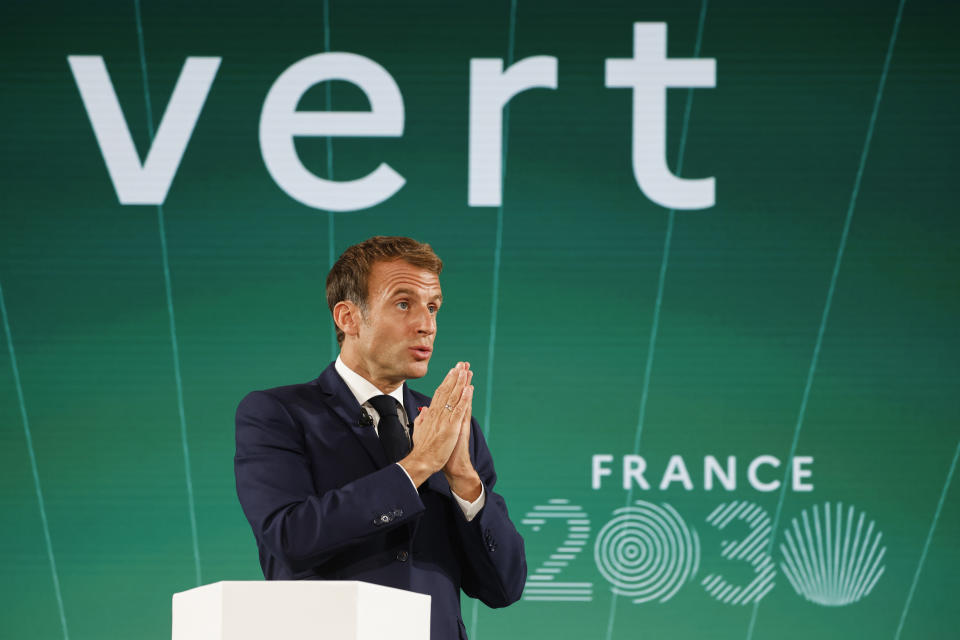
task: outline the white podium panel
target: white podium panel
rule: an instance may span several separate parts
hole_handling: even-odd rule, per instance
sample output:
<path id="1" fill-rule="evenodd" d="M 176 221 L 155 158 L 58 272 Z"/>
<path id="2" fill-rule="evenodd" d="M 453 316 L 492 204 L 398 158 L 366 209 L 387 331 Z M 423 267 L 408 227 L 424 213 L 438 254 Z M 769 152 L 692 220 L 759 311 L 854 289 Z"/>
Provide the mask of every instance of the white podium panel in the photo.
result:
<path id="1" fill-rule="evenodd" d="M 385 640 L 430 640 L 430 596 L 357 581 L 224 581 L 199 587 L 173 595 L 172 640 Z"/>

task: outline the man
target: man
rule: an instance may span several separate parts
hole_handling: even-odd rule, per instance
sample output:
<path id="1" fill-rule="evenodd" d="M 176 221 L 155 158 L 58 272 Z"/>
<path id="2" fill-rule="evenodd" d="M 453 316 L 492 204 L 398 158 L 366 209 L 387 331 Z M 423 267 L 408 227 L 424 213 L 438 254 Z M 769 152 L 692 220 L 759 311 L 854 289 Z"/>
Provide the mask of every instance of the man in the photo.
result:
<path id="1" fill-rule="evenodd" d="M 327 296 L 341 349 L 339 357 L 315 381 L 254 392 L 245 397 L 237 410 L 235 471 L 239 499 L 257 540 L 262 568 L 266 579 L 357 579 L 431 595 L 431 639 L 467 638 L 460 614 L 460 590 L 494 608 L 508 605 L 520 598 L 526 576 L 523 540 L 510 521 L 503 498 L 493 492 L 496 476 L 489 450 L 471 412 L 473 389 L 469 362 L 456 363 L 431 398 L 409 389 L 405 380 L 426 375 L 442 300 L 439 276 L 443 264 L 429 246 L 407 238 L 377 236 L 345 250 L 327 277 Z"/>

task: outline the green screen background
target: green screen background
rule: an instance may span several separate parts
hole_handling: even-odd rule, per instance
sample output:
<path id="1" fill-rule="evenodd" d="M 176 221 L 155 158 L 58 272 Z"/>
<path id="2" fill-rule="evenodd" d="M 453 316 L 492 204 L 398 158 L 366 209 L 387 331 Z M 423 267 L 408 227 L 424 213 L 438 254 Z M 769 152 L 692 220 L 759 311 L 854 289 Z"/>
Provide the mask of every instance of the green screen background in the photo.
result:
<path id="1" fill-rule="evenodd" d="M 960 56 L 954 31 L 959 5 L 927 0 L 864 2 L 393 2 L 142 2 L 139 19 L 134 2 L 5 2 L 0 9 L 0 115 L 2 119 L 0 260 L 4 329 L 0 359 L 0 561 L 4 567 L 0 636 L 7 638 L 169 638 L 171 593 L 219 580 L 262 580 L 253 537 L 236 500 L 233 476 L 233 413 L 246 391 L 314 379 L 335 354 L 322 285 L 332 257 L 375 233 L 406 235 L 431 243 L 445 261 L 443 309 L 431 373 L 413 386 L 429 394 L 449 364 L 468 359 L 476 372 L 475 414 L 488 434 L 502 492 L 525 539 L 531 572 L 559 543 L 558 527 L 535 531 L 519 522 L 528 511 L 558 497 L 583 507 L 591 521 L 591 541 L 562 578 L 595 583 L 592 602 L 522 602 L 497 612 L 464 599 L 464 618 L 473 638 L 641 638 L 953 638 L 960 627 L 960 503 L 953 474 L 960 439 L 958 390 L 957 105 Z M 406 118 L 402 138 L 297 140 L 302 162 L 320 176 L 357 179 L 385 161 L 408 180 L 396 196 L 369 210 L 332 214 L 294 202 L 271 180 L 260 155 L 257 130 L 262 101 L 275 78 L 297 60 L 327 49 L 357 53 L 383 64 L 402 89 Z M 222 63 L 163 207 L 119 205 L 65 56 L 103 55 L 141 158 L 149 147 L 145 81 L 155 130 L 186 56 L 221 56 Z M 717 59 L 717 88 L 668 92 L 668 164 L 675 169 L 683 142 L 683 177 L 716 176 L 716 207 L 672 213 L 645 198 L 633 178 L 630 161 L 631 91 L 604 88 L 604 59 L 631 57 L 633 22 L 667 22 L 669 57 L 692 57 L 702 16 L 701 56 Z M 863 510 L 882 533 L 884 573 L 868 596 L 845 607 L 821 607 L 796 594 L 779 568 L 782 531 L 803 510 L 829 502 Z M 593 539 L 627 499 L 670 504 L 699 535 L 702 557 L 697 575 L 666 602 L 640 603 L 614 596 L 593 561 Z M 523 92 L 509 104 L 503 207 L 467 207 L 468 60 L 551 54 L 559 59 L 558 89 Z M 715 506 L 747 499 L 780 516 L 774 538 L 775 586 L 757 606 L 720 604 L 699 585 L 712 570 L 739 584 L 751 580 L 750 566 L 720 557 L 721 534 L 704 521 Z M 796 454 L 813 456 L 813 492 L 757 492 L 745 482 L 745 464 L 764 453 L 786 461 L 796 440 Z M 703 456 L 738 456 L 737 490 L 703 489 Z M 647 459 L 652 490 L 628 493 L 620 487 L 619 458 L 637 451 Z M 673 454 L 685 457 L 695 488 L 655 486 Z M 366 99 L 355 86 L 331 83 L 332 109 L 367 109 Z M 591 489 L 591 455 L 614 454 L 613 476 Z M 307 92 L 300 109 L 328 109 L 323 85 Z"/>

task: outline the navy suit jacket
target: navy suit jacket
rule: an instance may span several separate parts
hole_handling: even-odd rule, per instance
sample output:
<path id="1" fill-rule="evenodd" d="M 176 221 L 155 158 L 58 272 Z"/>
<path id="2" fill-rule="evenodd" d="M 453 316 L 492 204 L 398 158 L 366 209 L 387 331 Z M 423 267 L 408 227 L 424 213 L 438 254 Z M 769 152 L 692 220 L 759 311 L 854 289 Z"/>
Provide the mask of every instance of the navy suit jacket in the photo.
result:
<path id="1" fill-rule="evenodd" d="M 388 463 L 374 428 L 360 425 L 361 407 L 331 363 L 315 381 L 249 393 L 237 409 L 235 469 L 238 497 L 256 538 L 265 579 L 328 579 L 361 580 L 431 595 L 431 639 L 467 638 L 460 614 L 460 590 L 492 607 L 503 607 L 519 599 L 527 576 L 523 540 L 510 520 L 503 498 L 493 491 L 496 479 L 492 458 L 476 420 L 471 421 L 470 456 L 487 493 L 484 508 L 468 523 L 443 474 L 435 473 L 417 490 L 399 465 Z M 404 404 L 412 425 L 419 408 L 430 404 L 430 398 L 403 386 Z"/>

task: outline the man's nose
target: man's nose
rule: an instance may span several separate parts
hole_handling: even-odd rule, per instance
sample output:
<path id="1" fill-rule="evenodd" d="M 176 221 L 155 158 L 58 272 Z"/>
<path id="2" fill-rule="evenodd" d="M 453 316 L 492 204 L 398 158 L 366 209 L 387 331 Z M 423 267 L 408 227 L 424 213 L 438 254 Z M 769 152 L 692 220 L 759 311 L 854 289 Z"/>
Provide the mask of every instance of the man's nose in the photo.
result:
<path id="1" fill-rule="evenodd" d="M 417 321 L 416 328 L 419 334 L 431 335 L 436 332 L 436 315 L 429 310 L 430 309 L 423 307 L 417 317 Z"/>

